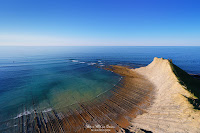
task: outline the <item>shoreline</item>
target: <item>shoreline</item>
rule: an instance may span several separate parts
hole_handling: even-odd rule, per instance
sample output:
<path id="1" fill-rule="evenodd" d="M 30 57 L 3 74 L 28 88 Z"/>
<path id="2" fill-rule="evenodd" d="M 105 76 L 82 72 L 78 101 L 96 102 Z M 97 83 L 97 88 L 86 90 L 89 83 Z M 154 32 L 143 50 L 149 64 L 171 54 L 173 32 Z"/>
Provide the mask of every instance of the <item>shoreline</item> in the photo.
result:
<path id="1" fill-rule="evenodd" d="M 105 67 L 103 69 L 114 72 L 122 77 L 118 83 L 111 89 L 98 96 L 91 100 L 79 102 L 78 103 L 67 107 L 63 110 L 58 110 L 52 109 L 46 112 L 40 112 L 36 110 L 30 114 L 23 115 L 13 120 L 20 124 L 15 130 L 22 131 L 50 132 L 81 132 L 81 133 L 94 131 L 103 132 L 136 132 L 140 133 L 145 132 L 153 132 L 157 133 L 164 132 L 196 132 L 200 131 L 200 110 L 195 110 L 192 104 L 188 100 L 189 98 L 194 99 L 198 98 L 197 91 L 192 88 L 187 88 L 188 86 L 180 83 L 187 81 L 185 79 L 181 80 L 182 76 L 173 63 L 165 59 L 155 57 L 153 61 L 148 66 L 132 69 L 132 68 L 114 65 Z M 194 95 L 190 92 L 195 92 Z M 29 124 L 24 124 L 25 121 Z"/>
<path id="2" fill-rule="evenodd" d="M 101 129 L 101 131 L 117 132 L 122 131 L 127 128 L 130 124 L 130 120 L 138 115 L 140 115 L 146 112 L 145 109 L 151 104 L 153 88 L 154 88 L 152 84 L 142 76 L 134 72 L 130 69 L 126 67 L 118 66 L 111 66 L 106 69 L 122 76 L 123 77 L 117 86 L 105 93 L 106 94 L 101 95 L 92 101 L 82 102 L 68 108 L 64 112 L 60 112 L 61 114 L 61 119 L 59 119 L 59 112 L 52 111 L 47 113 L 49 116 L 53 115 L 52 120 L 51 117 L 44 127 L 37 128 L 40 130 L 46 131 L 49 129 L 54 129 L 54 127 L 57 131 L 72 132 L 86 132 L 97 131 L 100 129 L 96 126 L 103 127 L 107 127 L 105 126 L 113 127 L 108 129 L 106 128 Z"/>
<path id="3" fill-rule="evenodd" d="M 143 129 L 157 133 L 164 132 L 171 132 L 169 133 L 178 132 L 192 132 L 196 133 L 200 131 L 200 110 L 195 110 L 192 104 L 188 100 L 187 98 L 197 98 L 193 94 L 188 91 L 188 86 L 181 85 L 179 78 L 172 69 L 174 69 L 172 65 L 173 63 L 168 60 L 160 58 L 155 57 L 152 63 L 151 62 L 148 66 L 135 69 L 133 71 L 137 72 L 147 78 L 152 83 L 155 85 L 155 98 L 152 105 L 147 109 L 147 113 L 138 116 L 130 122 L 134 126 L 129 131 L 134 131 L 137 129 Z M 189 78 L 191 77 L 186 77 Z"/>
<path id="4" fill-rule="evenodd" d="M 16 123 L 17 126 L 9 129 L 5 129 L 5 131 L 9 131 L 30 132 L 79 132 L 83 132 L 100 131 L 105 132 L 103 131 L 115 132 L 122 131 L 127 128 L 130 124 L 130 120 L 140 114 L 145 113 L 145 110 L 150 104 L 152 96 L 153 85 L 151 83 L 144 79 L 144 77 L 134 72 L 130 68 L 119 66 L 112 66 L 105 68 L 109 71 L 111 71 L 119 75 L 122 77 L 118 83 L 111 89 L 107 91 L 95 98 L 91 100 L 79 102 L 78 101 L 73 105 L 65 107 L 65 109 L 61 110 L 57 110 L 52 108 L 47 111 L 40 111 L 36 109 L 29 113 L 26 112 L 14 119 L 1 124 Z M 98 127 L 106 127 L 102 129 Z"/>

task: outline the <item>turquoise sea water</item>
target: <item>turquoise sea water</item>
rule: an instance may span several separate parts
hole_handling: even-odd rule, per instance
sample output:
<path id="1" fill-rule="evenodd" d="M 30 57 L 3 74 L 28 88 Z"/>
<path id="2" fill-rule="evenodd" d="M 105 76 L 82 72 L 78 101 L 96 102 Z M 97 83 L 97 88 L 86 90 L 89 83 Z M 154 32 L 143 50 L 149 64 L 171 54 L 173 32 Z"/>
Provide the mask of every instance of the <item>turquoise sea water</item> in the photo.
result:
<path id="1" fill-rule="evenodd" d="M 0 122 L 22 116 L 33 112 L 33 110 L 48 111 L 52 109 L 58 110 L 62 110 L 63 108 L 79 102 L 90 100 L 95 97 L 114 87 L 118 83 L 121 78 L 120 76 L 100 68 L 106 65 L 122 65 L 134 67 L 140 67 L 149 64 L 155 56 L 172 59 L 174 63 L 189 73 L 198 74 L 200 73 L 200 47 L 0 47 Z"/>

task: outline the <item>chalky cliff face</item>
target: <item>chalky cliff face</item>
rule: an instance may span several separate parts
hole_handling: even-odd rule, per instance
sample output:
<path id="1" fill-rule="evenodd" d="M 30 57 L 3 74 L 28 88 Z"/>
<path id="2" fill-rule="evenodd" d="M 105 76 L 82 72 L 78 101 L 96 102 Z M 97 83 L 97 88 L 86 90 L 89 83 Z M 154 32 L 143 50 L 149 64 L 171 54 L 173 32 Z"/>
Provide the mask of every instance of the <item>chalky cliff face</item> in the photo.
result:
<path id="1" fill-rule="evenodd" d="M 200 130 L 200 110 L 193 110 L 193 105 L 189 103 L 188 98 L 195 99 L 197 98 L 194 95 L 190 93 L 188 86 L 181 85 L 179 79 L 176 75 L 175 72 L 177 68 L 174 68 L 173 64 L 168 60 L 160 58 L 154 58 L 154 61 L 146 67 L 139 68 L 134 70 L 133 71 L 144 76 L 147 79 L 155 86 L 155 98 L 152 105 L 145 111 L 148 112 L 138 116 L 130 122 L 135 126 L 131 129 L 134 130 L 139 128 L 158 133 L 163 132 L 191 132 L 198 133 Z M 200 89 L 198 85 L 194 88 Z M 191 78 L 188 74 L 187 78 Z M 192 79 L 199 83 L 196 79 Z"/>

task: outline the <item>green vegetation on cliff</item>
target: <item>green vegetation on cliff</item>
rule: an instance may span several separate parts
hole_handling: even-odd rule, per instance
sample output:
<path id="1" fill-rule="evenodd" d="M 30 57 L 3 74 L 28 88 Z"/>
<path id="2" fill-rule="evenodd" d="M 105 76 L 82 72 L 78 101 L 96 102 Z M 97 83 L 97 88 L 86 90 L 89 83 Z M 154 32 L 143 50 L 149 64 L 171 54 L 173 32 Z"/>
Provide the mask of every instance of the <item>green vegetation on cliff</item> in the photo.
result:
<path id="1" fill-rule="evenodd" d="M 185 86 L 188 91 L 192 93 L 192 94 L 198 98 L 199 99 L 196 99 L 188 98 L 189 102 L 194 105 L 195 110 L 196 109 L 200 109 L 200 103 L 199 105 L 200 101 L 200 80 L 197 79 L 193 77 L 183 70 L 174 64 L 170 61 L 170 64 L 172 69 L 174 73 L 177 77 L 181 85 Z"/>

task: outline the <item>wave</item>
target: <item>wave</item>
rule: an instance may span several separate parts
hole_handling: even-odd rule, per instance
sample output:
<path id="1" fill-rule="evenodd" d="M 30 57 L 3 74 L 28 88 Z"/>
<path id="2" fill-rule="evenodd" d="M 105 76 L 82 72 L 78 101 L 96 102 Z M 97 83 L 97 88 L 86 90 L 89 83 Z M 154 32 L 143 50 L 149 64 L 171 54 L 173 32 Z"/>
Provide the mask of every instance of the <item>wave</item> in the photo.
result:
<path id="1" fill-rule="evenodd" d="M 12 119 L 15 119 L 20 118 L 20 117 L 29 115 L 35 112 L 35 110 L 31 110 L 29 111 L 27 110 L 23 112 L 18 114 L 17 116 Z M 52 111 L 52 108 L 47 108 L 41 111 L 39 111 L 44 113 Z"/>
<path id="2" fill-rule="evenodd" d="M 94 65 L 99 65 L 101 67 L 105 66 L 103 62 L 102 64 L 102 61 L 98 60 L 97 62 L 88 62 L 80 61 L 76 59 L 70 59 L 72 63 L 73 62 L 82 64 L 87 63 L 87 65 L 93 66 Z"/>
<path id="3" fill-rule="evenodd" d="M 70 60 L 73 62 L 80 62 L 77 60 Z"/>
<path id="4" fill-rule="evenodd" d="M 87 63 L 82 61 L 76 60 L 71 60 L 71 62 L 78 62 L 82 64 Z"/>
<path id="5" fill-rule="evenodd" d="M 86 63 L 89 65 L 96 65 L 96 63 Z"/>
<path id="6" fill-rule="evenodd" d="M 25 116 L 30 114 L 35 111 L 33 110 L 31 111 L 25 111 L 19 114 L 15 117 L 13 118 L 15 119 L 19 118 L 23 116 Z"/>
<path id="7" fill-rule="evenodd" d="M 52 108 L 48 108 L 42 111 L 44 113 L 52 111 Z"/>

